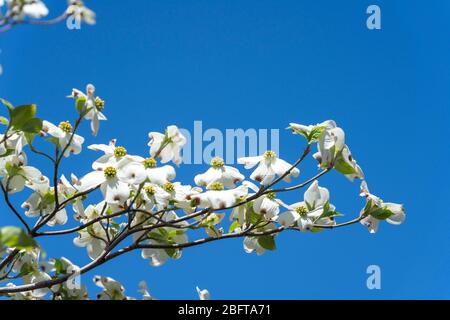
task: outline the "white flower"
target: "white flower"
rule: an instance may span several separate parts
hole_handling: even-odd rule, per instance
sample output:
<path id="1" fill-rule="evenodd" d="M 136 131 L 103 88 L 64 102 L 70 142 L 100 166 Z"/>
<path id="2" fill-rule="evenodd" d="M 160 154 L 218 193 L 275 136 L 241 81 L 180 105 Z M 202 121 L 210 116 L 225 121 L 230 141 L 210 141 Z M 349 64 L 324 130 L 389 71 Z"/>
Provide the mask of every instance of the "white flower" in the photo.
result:
<path id="1" fill-rule="evenodd" d="M 18 155 L 22 153 L 23 147 L 27 145 L 28 143 L 24 133 L 20 131 L 21 132 L 15 132 L 10 135 L 4 142 L 0 144 L 0 155 L 4 155 L 7 151 L 7 149 L 14 149 L 15 151 L 15 155 Z M 4 139 L 4 134 L 0 134 L 0 141 Z"/>
<path id="2" fill-rule="evenodd" d="M 72 125 L 68 122 L 61 122 L 58 127 L 49 122 L 44 120 L 43 122 L 43 126 L 42 130 L 45 132 L 58 139 L 58 143 L 63 151 L 70 142 L 70 146 L 65 150 L 64 156 L 68 158 L 72 152 L 75 155 L 79 154 L 82 149 L 82 145 L 84 142 L 84 138 L 76 134 L 72 134 Z"/>
<path id="3" fill-rule="evenodd" d="M 237 169 L 230 166 L 226 166 L 223 159 L 219 157 L 214 157 L 211 162 L 211 167 L 206 172 L 202 174 L 196 175 L 194 179 L 195 183 L 199 186 L 206 186 L 208 190 L 212 184 L 216 182 L 222 183 L 225 188 L 234 188 L 237 186 L 235 184 L 240 181 L 243 181 L 245 177 L 240 173 Z"/>
<path id="4" fill-rule="evenodd" d="M 144 202 L 145 209 L 149 211 L 153 209 L 155 205 L 159 210 L 166 208 L 169 204 L 171 198 L 171 194 L 167 192 L 160 186 L 155 184 L 149 183 L 145 183 L 142 189 L 142 198 Z"/>
<path id="5" fill-rule="evenodd" d="M 366 182 L 362 180 L 361 187 L 361 196 L 367 197 L 367 202 L 362 214 L 368 215 L 361 220 L 361 224 L 367 227 L 370 233 L 376 233 L 378 229 L 379 223 L 382 220 L 394 225 L 399 225 L 403 223 L 406 217 L 405 211 L 403 205 L 394 203 L 385 202 L 378 197 L 370 193 Z"/>
<path id="6" fill-rule="evenodd" d="M 42 1 L 38 0 L 25 0 L 25 3 L 22 8 L 22 13 L 32 18 L 37 19 L 47 16 L 49 12 L 47 7 L 46 6 Z"/>
<path id="7" fill-rule="evenodd" d="M 318 149 L 317 153 L 313 155 L 315 159 L 319 161 L 321 166 L 325 168 L 332 166 L 336 157 L 341 151 L 345 144 L 345 133 L 341 128 L 337 127 L 336 123 L 332 120 L 328 120 L 321 124 L 325 129 L 324 130 L 318 139 L 317 145 Z"/>
<path id="8" fill-rule="evenodd" d="M 201 290 L 197 285 L 196 290 L 197 292 L 200 300 L 210 300 L 210 294 L 208 290 L 206 289 Z"/>
<path id="9" fill-rule="evenodd" d="M 163 249 L 155 248 L 147 248 L 142 250 L 141 254 L 142 258 L 150 260 L 150 265 L 156 267 L 160 266 L 167 262 L 168 258 L 177 259 L 181 258 L 182 254 L 182 250 L 175 250 L 171 251 Z M 172 243 L 180 244 L 187 243 L 188 239 L 187 235 L 183 232 L 175 232 L 183 230 L 181 228 L 167 227 L 163 227 L 164 231 L 159 233 L 161 234 L 158 240 L 153 240 L 151 239 L 144 242 L 148 245 L 156 244 L 154 245 L 167 244 L 174 244 Z M 168 222 L 178 219 L 178 217 L 174 211 L 170 211 L 163 215 L 162 220 Z M 178 226 L 186 226 L 188 222 L 183 221 L 178 223 Z"/>
<path id="10" fill-rule="evenodd" d="M 140 281 L 139 284 L 139 293 L 140 291 L 143 295 L 143 300 L 154 300 L 154 298 L 150 295 L 147 284 L 145 281 Z"/>
<path id="11" fill-rule="evenodd" d="M 108 120 L 102 112 L 101 112 L 104 108 L 105 102 L 101 98 L 94 96 L 95 88 L 93 84 L 88 84 L 86 88 L 86 94 L 81 91 L 77 89 L 73 89 L 72 94 L 68 97 L 77 99 L 81 97 L 86 100 L 85 106 L 86 110 L 89 110 L 84 116 L 85 119 L 91 120 L 91 127 L 92 133 L 95 137 L 97 135 L 99 128 L 99 121 Z"/>
<path id="12" fill-rule="evenodd" d="M 163 185 L 162 187 L 170 196 L 170 201 L 173 201 L 174 205 L 178 208 L 182 209 L 188 213 L 193 213 L 194 209 L 191 203 L 192 203 L 193 198 L 202 191 L 198 188 L 193 188 L 189 185 L 183 185 L 179 182 L 171 183 L 170 182 Z"/>
<path id="13" fill-rule="evenodd" d="M 69 15 L 74 15 L 76 19 L 77 18 L 81 18 L 84 22 L 90 25 L 94 25 L 96 22 L 96 17 L 95 13 L 91 10 L 84 6 L 83 2 L 79 0 L 69 0 L 69 6 L 67 9 L 66 13 Z"/>
<path id="14" fill-rule="evenodd" d="M 128 176 L 122 172 L 123 168 L 132 161 L 130 158 L 124 157 L 119 157 L 120 159 L 113 156 L 103 165 L 99 165 L 96 170 L 87 174 L 79 180 L 79 185 L 80 183 L 79 191 L 83 192 L 94 188 L 100 185 L 100 189 L 105 197 L 105 199 L 108 204 L 122 206 L 130 196 L 130 188 L 128 184 Z M 93 167 L 96 167 L 96 162 L 98 165 L 99 159 L 94 163 Z"/>
<path id="15" fill-rule="evenodd" d="M 131 163 L 123 167 L 122 174 L 123 180 L 128 182 L 132 184 L 136 184 L 141 182 L 147 179 L 151 183 L 159 185 L 163 185 L 175 179 L 176 175 L 175 169 L 169 165 L 165 165 L 161 167 L 157 167 L 156 159 L 150 158 L 145 159 L 139 156 L 129 156 Z"/>
<path id="16" fill-rule="evenodd" d="M 10 193 L 14 193 L 22 191 L 26 185 L 38 184 L 44 180 L 45 178 L 38 169 L 30 166 L 13 166 L 11 170 L 13 171 L 13 175 L 6 178 L 2 179 L 2 183 L 6 190 Z"/>
<path id="17" fill-rule="evenodd" d="M 218 182 L 211 184 L 211 190 L 206 191 L 206 192 L 191 196 L 191 198 L 196 205 L 200 208 L 204 208 L 221 209 L 230 207 L 236 204 L 247 196 L 248 192 L 248 187 L 244 185 L 238 187 L 234 189 L 225 190 L 222 184 Z"/>
<path id="18" fill-rule="evenodd" d="M 180 164 L 182 159 L 181 156 L 181 151 L 182 147 L 186 144 L 186 139 L 181 133 L 177 126 L 173 125 L 167 127 L 165 135 L 157 132 L 150 132 L 149 135 L 150 141 L 147 146 L 150 146 L 150 154 L 152 158 L 159 156 L 162 163 L 166 163 L 172 160 L 176 165 Z"/>
<path id="19" fill-rule="evenodd" d="M 265 219 L 272 220 L 276 220 L 278 216 L 280 209 L 279 211 L 280 202 L 275 198 L 275 194 L 271 193 L 267 193 L 262 195 L 250 203 L 252 204 L 253 211 L 264 216 Z M 234 208 L 230 216 L 230 220 L 235 219 L 242 225 L 246 222 L 247 209 L 245 205 L 242 205 Z M 256 185 L 248 181 L 244 181 L 243 184 L 247 186 L 251 189 L 257 193 L 259 189 Z M 254 194 L 249 194 L 247 195 L 251 196 Z"/>
<path id="20" fill-rule="evenodd" d="M 73 240 L 74 244 L 79 247 L 86 247 L 89 256 L 93 261 L 100 256 L 106 246 L 107 236 L 105 229 L 102 227 L 101 222 L 97 222 L 80 231 L 79 232 L 79 236 Z M 86 223 L 100 216 L 106 207 L 104 200 L 95 206 L 89 205 L 84 212 L 84 216 L 81 221 L 84 223 Z M 112 236 L 112 230 L 110 229 L 107 231 L 110 232 L 110 236 Z"/>
<path id="21" fill-rule="evenodd" d="M 53 213 L 55 206 L 55 195 L 54 188 L 50 187 L 48 178 L 44 177 L 43 176 L 43 180 L 38 183 L 29 184 L 28 187 L 34 191 L 29 197 L 21 206 L 21 208 L 26 209 L 25 214 L 28 217 L 38 217 L 44 214 L 45 215 Z M 64 225 L 68 219 L 67 214 L 65 208 L 60 209 L 62 210 L 57 211 L 55 215 L 46 224 L 50 226 L 59 225 Z M 58 193 L 59 201 L 62 202 L 65 198 L 62 193 Z"/>
<path id="22" fill-rule="evenodd" d="M 124 293 L 125 289 L 119 282 L 109 277 L 95 276 L 93 280 L 95 284 L 104 290 L 101 293 L 97 295 L 98 300 L 128 300 Z"/>
<path id="23" fill-rule="evenodd" d="M 244 164 L 245 168 L 248 169 L 252 168 L 258 164 L 258 166 L 251 175 L 250 178 L 254 180 L 258 181 L 263 185 L 267 185 L 271 183 L 277 176 L 282 176 L 292 168 L 292 165 L 281 159 L 277 158 L 276 154 L 272 151 L 267 151 L 261 156 L 239 158 L 238 161 L 239 164 Z M 291 177 L 296 177 L 300 174 L 300 170 L 297 168 L 293 168 L 290 173 L 285 176 L 283 180 L 287 182 L 290 182 Z"/>
<path id="24" fill-rule="evenodd" d="M 319 187 L 317 179 L 311 185 L 306 191 L 304 195 L 304 201 L 287 206 L 289 210 L 279 216 L 278 221 L 280 224 L 286 227 L 294 226 L 298 226 L 300 230 L 304 231 L 312 228 L 314 224 L 325 225 L 334 225 L 335 223 L 334 219 L 327 217 L 323 217 L 324 211 L 326 209 L 334 213 L 335 207 L 329 204 L 329 191 L 325 188 Z M 328 209 L 324 207 L 328 205 Z"/>

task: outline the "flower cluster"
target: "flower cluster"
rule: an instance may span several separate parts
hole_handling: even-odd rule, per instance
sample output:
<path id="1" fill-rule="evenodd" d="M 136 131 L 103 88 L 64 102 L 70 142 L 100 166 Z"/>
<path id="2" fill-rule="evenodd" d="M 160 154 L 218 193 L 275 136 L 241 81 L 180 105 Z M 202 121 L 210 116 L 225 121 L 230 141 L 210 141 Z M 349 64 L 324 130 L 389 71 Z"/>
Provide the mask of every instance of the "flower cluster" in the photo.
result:
<path id="1" fill-rule="evenodd" d="M 79 156 L 86 140 L 77 133 L 83 120 L 90 120 L 92 135 L 98 135 L 100 121 L 107 120 L 104 114 L 106 102 L 95 94 L 95 87 L 90 83 L 84 92 L 74 88 L 69 96 L 73 100 L 79 117 L 74 121 L 53 122 L 36 118 L 36 105 L 14 106 L 6 100 L 1 100 L 8 110 L 9 118 L 2 121 L 7 129 L 0 136 L 0 175 L 2 191 L 9 207 L 20 220 L 25 229 L 10 227 L 0 228 L 0 255 L 6 257 L 0 264 L 0 280 L 21 278 L 26 286 L 21 291 L 13 282 L 0 289 L 0 293 L 16 299 L 40 299 L 52 294 L 55 299 L 86 299 L 88 295 L 85 286 L 73 285 L 69 280 L 86 270 L 73 264 L 66 258 L 44 260 L 36 240 L 37 236 L 56 236 L 73 233 L 73 243 L 78 247 L 84 248 L 92 261 L 88 268 L 99 265 L 118 255 L 134 250 L 140 250 L 142 258 L 148 260 L 151 266 L 161 266 L 168 261 L 181 258 L 183 249 L 208 242 L 237 237 L 242 238 L 244 252 L 260 254 L 276 248 L 276 237 L 286 230 L 314 232 L 360 222 L 372 233 L 377 231 L 379 223 L 384 220 L 392 224 L 401 224 L 405 218 L 403 205 L 383 201 L 369 192 L 362 170 L 352 156 L 346 143 L 344 131 L 330 120 L 314 125 L 289 124 L 291 131 L 305 137 L 307 142 L 303 155 L 294 162 L 285 161 L 270 149 L 258 156 L 239 158 L 238 162 L 243 168 L 228 166 L 220 156 L 213 158 L 208 169 L 193 178 L 192 184 L 184 184 L 176 180 L 176 169 L 182 162 L 181 152 L 187 141 L 176 125 L 170 125 L 162 132 L 149 131 L 148 147 L 143 155 L 129 154 L 127 147 L 114 138 L 106 144 L 91 144 L 86 148 L 101 155 L 92 163 L 91 170 L 79 178 L 72 173 L 69 180 L 60 171 L 60 165 L 64 158 Z M 361 179 L 361 195 L 366 198 L 366 203 L 357 218 L 345 223 L 338 223 L 341 215 L 331 203 L 329 189 L 319 185 L 318 179 L 332 169 L 338 171 L 350 180 Z M 94 277 L 95 284 L 102 289 L 98 299 L 129 299 L 120 283 L 108 277 Z M 299 165 L 308 154 L 313 143 L 318 147 L 313 157 L 319 162 L 319 173 L 301 183 L 289 186 L 292 180 L 300 178 Z M 29 164 L 29 154 L 45 157 L 52 162 L 53 172 L 48 176 Z M 280 198 L 285 192 L 306 188 L 303 197 L 293 204 L 287 204 Z M 21 206 L 26 219 L 10 201 L 9 196 L 28 189 L 28 194 Z M 152 299 L 144 282 L 139 285 L 144 299 Z M 200 299 L 209 299 L 209 291 L 197 289 Z M 53 150 L 50 154 L 37 147 L 46 143 Z M 52 282 L 47 287 L 35 286 L 43 281 Z M 126 239 L 131 239 L 131 244 L 119 249 Z M 247 180 L 243 169 L 252 170 Z M 35 219 L 33 228 L 29 224 L 29 219 Z M 275 188 L 279 184 L 288 185 L 281 188 Z M 69 229 L 60 228 L 69 223 Z"/>

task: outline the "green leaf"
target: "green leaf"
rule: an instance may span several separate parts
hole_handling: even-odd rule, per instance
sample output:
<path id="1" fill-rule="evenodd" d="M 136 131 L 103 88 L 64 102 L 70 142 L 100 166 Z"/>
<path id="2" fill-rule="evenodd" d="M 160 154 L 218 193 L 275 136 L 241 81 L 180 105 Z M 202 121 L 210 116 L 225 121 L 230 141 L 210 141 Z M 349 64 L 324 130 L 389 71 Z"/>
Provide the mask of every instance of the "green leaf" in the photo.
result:
<path id="1" fill-rule="evenodd" d="M 38 246 L 35 240 L 30 236 L 23 230 L 16 227 L 9 226 L 0 228 L 0 245 L 5 246 L 9 248 L 15 248 L 20 250 L 22 249 L 29 250 Z"/>
<path id="2" fill-rule="evenodd" d="M 378 208 L 370 212 L 370 215 L 379 220 L 384 220 L 392 216 L 393 214 L 390 210 L 383 208 Z"/>
<path id="3" fill-rule="evenodd" d="M 0 124 L 4 125 L 8 125 L 9 124 L 9 120 L 6 118 L 2 116 L 0 116 Z"/>
<path id="4" fill-rule="evenodd" d="M 36 134 L 40 132 L 42 129 L 42 127 L 43 125 L 41 120 L 37 118 L 31 118 L 33 119 L 29 119 L 25 124 L 21 126 L 20 130 L 21 130 L 26 133 L 32 134 Z"/>
<path id="5" fill-rule="evenodd" d="M 79 114 L 84 116 L 87 109 L 86 106 L 86 98 L 84 97 L 81 97 L 77 98 L 75 103 L 76 105 L 76 109 L 79 113 Z"/>
<path id="6" fill-rule="evenodd" d="M 334 166 L 335 169 L 339 172 L 343 174 L 354 174 L 356 171 L 354 167 L 343 159 L 342 156 L 339 156 L 336 160 Z"/>
<path id="7" fill-rule="evenodd" d="M 241 226 L 240 225 L 238 221 L 236 219 L 230 226 L 228 230 L 228 234 L 229 233 L 235 232 L 233 231 Z"/>
<path id="8" fill-rule="evenodd" d="M 36 105 L 32 104 L 28 104 L 30 105 L 24 105 L 18 106 L 10 110 L 11 121 L 10 121 L 12 126 L 18 128 L 19 128 L 25 124 L 26 122 L 35 117 L 36 111 Z"/>
<path id="9" fill-rule="evenodd" d="M 267 235 L 262 236 L 258 237 L 258 242 L 261 247 L 267 250 L 275 250 L 276 248 L 276 244 L 273 236 Z"/>
<path id="10" fill-rule="evenodd" d="M 307 138 L 308 142 L 311 143 L 316 142 L 320 137 L 326 129 L 326 127 L 322 126 L 317 126 L 312 130 Z"/>
<path id="11" fill-rule="evenodd" d="M 2 98 L 0 98 L 0 102 L 10 110 L 14 109 L 13 105 L 8 101 Z"/>

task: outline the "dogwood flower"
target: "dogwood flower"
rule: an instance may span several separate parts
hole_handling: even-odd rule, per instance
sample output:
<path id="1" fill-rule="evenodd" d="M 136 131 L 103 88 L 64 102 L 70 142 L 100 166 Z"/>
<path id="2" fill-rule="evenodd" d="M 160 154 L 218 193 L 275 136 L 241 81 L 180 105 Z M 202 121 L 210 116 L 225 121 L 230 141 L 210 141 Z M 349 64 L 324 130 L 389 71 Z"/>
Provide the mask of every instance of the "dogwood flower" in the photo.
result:
<path id="1" fill-rule="evenodd" d="M 49 11 L 45 4 L 42 1 L 38 0 L 24 0 L 24 3 L 22 7 L 22 14 L 30 17 L 35 19 L 39 19 L 48 15 Z"/>
<path id="2" fill-rule="evenodd" d="M 123 286 L 117 281 L 109 277 L 99 276 L 95 276 L 93 280 L 95 284 L 104 290 L 96 296 L 98 300 L 128 300 L 129 298 L 124 294 L 125 290 Z"/>
<path id="3" fill-rule="evenodd" d="M 324 129 L 318 138 L 317 146 L 319 151 L 312 156 L 319 161 L 321 167 L 326 168 L 333 166 L 336 156 L 341 152 L 345 145 L 345 134 L 343 130 L 339 127 L 337 127 L 336 123 L 332 120 L 328 120 L 321 124 Z"/>
<path id="4" fill-rule="evenodd" d="M 169 165 L 165 165 L 161 167 L 157 167 L 157 161 L 153 158 L 145 158 L 138 156 L 128 156 L 131 162 L 123 168 L 122 173 L 122 180 L 127 181 L 132 184 L 136 184 L 140 183 L 146 179 L 151 183 L 156 184 L 161 186 L 175 179 L 176 175 L 175 169 Z"/>
<path id="5" fill-rule="evenodd" d="M 97 96 L 94 96 L 95 88 L 93 84 L 88 84 L 86 88 L 86 94 L 77 89 L 73 89 L 72 94 L 68 97 L 77 99 L 81 97 L 85 99 L 85 110 L 87 111 L 83 118 L 91 121 L 91 127 L 92 133 L 95 137 L 97 135 L 99 128 L 99 121 L 107 120 L 106 116 L 102 112 L 106 102 Z"/>
<path id="6" fill-rule="evenodd" d="M 330 212 L 334 212 L 335 208 L 333 205 L 329 204 L 329 191 L 325 188 L 319 186 L 316 179 L 306 191 L 304 195 L 304 201 L 287 206 L 288 211 L 280 215 L 277 221 L 285 227 L 296 226 L 302 231 L 310 230 L 314 224 L 325 225 L 334 225 L 335 223 L 334 219 L 329 216 L 323 217 L 324 213 Z"/>
<path id="7" fill-rule="evenodd" d="M 210 185 L 210 190 L 206 191 L 206 192 L 191 196 L 192 201 L 200 208 L 204 208 L 221 209 L 233 206 L 247 196 L 248 192 L 248 187 L 244 185 L 238 187 L 234 189 L 224 190 L 223 184 L 219 182 L 216 182 Z"/>
<path id="8" fill-rule="evenodd" d="M 169 227 L 164 227 L 158 229 L 157 233 L 153 237 L 153 239 L 146 240 L 144 243 L 148 245 L 157 244 L 172 244 L 174 243 L 179 244 L 188 243 L 188 237 L 181 228 Z M 182 250 L 168 250 L 156 248 L 147 248 L 142 250 L 141 255 L 144 259 L 150 260 L 150 265 L 156 267 L 160 266 L 167 262 L 168 258 L 177 259 L 181 258 L 182 254 Z M 162 216 L 162 221 L 172 221 L 178 219 L 177 214 L 173 211 L 169 211 Z M 182 221 L 176 224 L 180 227 L 186 226 L 188 224 L 186 221 Z M 154 219 L 151 223 L 157 220 Z"/>
<path id="9" fill-rule="evenodd" d="M 102 254 L 106 246 L 106 241 L 108 238 L 107 234 L 104 228 L 102 227 L 101 222 L 97 222 L 80 231 L 79 232 L 79 236 L 73 240 L 74 244 L 79 247 L 86 247 L 89 256 L 93 261 Z M 103 201 L 98 204 L 94 206 L 90 204 L 86 209 L 84 213 L 84 217 L 81 221 L 84 223 L 88 222 L 100 216 L 100 215 L 104 210 L 105 206 L 105 202 Z M 109 235 L 112 236 L 112 230 L 108 228 Z"/>
<path id="10" fill-rule="evenodd" d="M 163 185 L 162 187 L 170 196 L 170 202 L 174 204 L 178 208 L 182 209 L 188 213 L 192 213 L 194 210 L 192 203 L 195 196 L 199 194 L 202 191 L 198 188 L 194 188 L 189 185 L 183 185 L 179 182 L 171 183 L 170 182 Z"/>
<path id="11" fill-rule="evenodd" d="M 94 25 L 96 22 L 96 14 L 91 10 L 84 5 L 83 1 L 79 0 L 69 0 L 69 5 L 66 11 L 67 16 L 68 15 L 73 15 L 77 18 L 79 18 L 86 23 L 90 25 Z"/>
<path id="12" fill-rule="evenodd" d="M 389 223 L 395 225 L 399 225 L 403 223 L 406 217 L 404 208 L 402 204 L 400 204 L 385 202 L 378 197 L 373 195 L 370 193 L 366 182 L 362 180 L 361 187 L 361 196 L 366 197 L 367 201 L 366 206 L 363 211 L 362 214 L 367 216 L 361 220 L 361 224 L 367 227 L 370 233 L 376 233 L 378 229 L 380 221 L 384 220 Z"/>
<path id="13" fill-rule="evenodd" d="M 160 186 L 156 184 L 149 183 L 145 183 L 142 189 L 142 198 L 144 202 L 144 206 L 146 210 L 150 211 L 156 206 L 160 211 L 168 206 L 172 196 Z"/>
<path id="14" fill-rule="evenodd" d="M 176 165 L 180 164 L 182 159 L 181 156 L 181 151 L 182 147 L 186 144 L 186 139 L 181 133 L 177 126 L 171 125 L 167 127 L 165 134 L 160 133 L 156 132 L 150 132 L 149 135 L 150 140 L 148 144 L 150 147 L 150 156 L 153 158 L 160 157 L 162 163 L 166 163 L 172 160 Z"/>
<path id="15" fill-rule="evenodd" d="M 33 167 L 29 166 L 15 166 L 11 165 L 8 170 L 8 178 L 2 179 L 2 183 L 4 187 L 8 193 L 14 193 L 22 191 L 26 185 L 30 184 L 38 184 L 43 181 L 44 177 L 41 172 L 37 169 Z"/>
<path id="16" fill-rule="evenodd" d="M 140 281 L 139 284 L 139 292 L 141 292 L 143 296 L 143 300 L 154 300 L 154 298 L 150 295 L 147 284 L 145 281 Z"/>
<path id="17" fill-rule="evenodd" d="M 49 179 L 43 176 L 43 180 L 38 183 L 33 183 L 27 186 L 34 191 L 28 198 L 21 206 L 21 208 L 25 209 L 25 215 L 28 217 L 38 217 L 44 215 L 52 214 L 55 208 L 55 192 L 53 187 L 50 188 Z M 62 210 L 57 211 L 51 219 L 47 223 L 48 226 L 62 225 L 66 224 L 68 219 L 67 214 L 65 208 L 60 209 Z M 61 203 L 65 198 L 62 193 L 58 193 L 58 198 Z"/>
<path id="18" fill-rule="evenodd" d="M 204 290 L 200 289 L 197 285 L 196 290 L 200 300 L 210 300 L 210 294 L 208 290 L 206 289 L 202 289 Z"/>
<path id="19" fill-rule="evenodd" d="M 210 189 L 211 185 L 217 182 L 222 183 L 225 188 L 235 188 L 237 182 L 243 181 L 245 177 L 237 169 L 230 166 L 226 166 L 223 159 L 219 157 L 212 158 L 210 165 L 212 166 L 205 173 L 196 175 L 194 179 L 195 183 L 199 186 L 206 186 L 207 189 Z"/>
<path id="20" fill-rule="evenodd" d="M 44 120 L 43 123 L 43 129 L 42 127 L 43 132 L 47 133 L 54 137 L 58 139 L 58 144 L 63 151 L 70 142 L 69 147 L 65 150 L 64 155 L 65 157 L 69 157 L 72 152 L 75 155 L 79 154 L 82 149 L 82 145 L 84 142 L 84 138 L 76 134 L 72 133 L 73 128 L 69 121 L 65 121 L 67 122 L 62 122 L 57 126 L 49 122 Z"/>
<path id="21" fill-rule="evenodd" d="M 259 166 L 252 172 L 250 178 L 259 182 L 263 185 L 267 185 L 271 183 L 277 176 L 281 176 L 288 172 L 293 166 L 283 160 L 278 158 L 276 154 L 272 151 L 266 151 L 262 156 L 248 157 L 239 158 L 238 163 L 244 165 L 246 169 L 250 169 L 257 165 Z M 285 176 L 283 180 L 290 183 L 291 177 L 296 177 L 300 174 L 300 170 L 297 168 L 293 168 L 290 173 Z"/>
<path id="22" fill-rule="evenodd" d="M 251 202 L 251 205 L 254 212 L 263 215 L 265 219 L 270 220 L 276 220 L 280 211 L 279 207 L 281 202 L 275 199 L 275 193 L 268 193 L 264 194 Z M 234 207 L 230 216 L 230 220 L 236 219 L 241 226 L 246 222 L 246 217 L 248 209 L 245 205 Z M 259 192 L 259 188 L 254 184 L 248 181 L 244 181 L 243 184 L 247 186 L 256 193 Z M 254 193 L 249 193 L 248 196 L 254 195 Z"/>
<path id="23" fill-rule="evenodd" d="M 13 132 L 11 135 L 7 136 L 6 140 L 2 143 L 0 143 L 0 155 L 4 155 L 7 151 L 9 149 L 13 149 L 16 156 L 22 153 L 23 147 L 25 147 L 28 143 L 24 133 L 20 131 L 18 132 Z M 0 141 L 4 140 L 5 135 L 4 134 L 0 134 Z"/>
<path id="24" fill-rule="evenodd" d="M 123 205 L 130 195 L 130 188 L 127 182 L 122 179 L 124 175 L 121 171 L 131 161 L 130 158 L 122 157 L 123 156 L 118 157 L 112 156 L 106 160 L 102 157 L 93 164 L 93 168 L 97 168 L 96 170 L 87 174 L 81 178 L 79 183 L 80 185 L 79 191 L 82 192 L 92 189 L 99 185 L 107 203 L 113 205 Z M 104 164 L 99 165 L 101 158 L 105 160 Z"/>

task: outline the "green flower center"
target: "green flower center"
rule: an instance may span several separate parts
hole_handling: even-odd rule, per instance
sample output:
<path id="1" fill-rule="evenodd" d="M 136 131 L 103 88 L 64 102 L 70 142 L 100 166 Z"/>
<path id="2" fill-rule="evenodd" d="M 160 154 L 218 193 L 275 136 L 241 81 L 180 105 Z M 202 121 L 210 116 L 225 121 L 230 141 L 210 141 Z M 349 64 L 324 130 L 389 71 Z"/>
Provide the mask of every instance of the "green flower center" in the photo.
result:
<path id="1" fill-rule="evenodd" d="M 104 174 L 106 178 L 114 178 L 117 174 L 117 170 L 113 167 L 106 167 L 104 170 Z"/>
<path id="2" fill-rule="evenodd" d="M 274 192 L 270 192 L 266 194 L 266 197 L 270 200 L 274 200 L 276 195 Z"/>
<path id="3" fill-rule="evenodd" d="M 59 126 L 58 127 L 63 131 L 67 133 L 70 133 L 72 130 L 72 126 L 69 121 L 64 121 L 66 122 L 60 122 Z"/>
<path id="4" fill-rule="evenodd" d="M 99 111 L 103 110 L 105 105 L 105 101 L 100 98 L 101 97 L 96 97 L 94 101 L 95 105 L 95 106 Z"/>
<path id="5" fill-rule="evenodd" d="M 215 183 L 212 183 L 209 187 L 210 190 L 219 191 L 225 190 L 224 189 L 224 185 L 222 183 L 218 182 L 213 182 Z"/>
<path id="6" fill-rule="evenodd" d="M 176 189 L 175 188 L 173 184 L 169 182 L 170 183 L 167 183 L 162 186 L 165 191 L 168 192 L 172 192 Z"/>
<path id="7" fill-rule="evenodd" d="M 302 216 L 304 216 L 308 211 L 306 207 L 302 206 L 299 207 L 295 209 L 298 214 Z"/>
<path id="8" fill-rule="evenodd" d="M 210 165 L 215 168 L 220 168 L 224 166 L 224 160 L 220 157 L 215 157 L 211 160 Z"/>
<path id="9" fill-rule="evenodd" d="M 277 155 L 274 151 L 270 150 L 269 150 L 265 152 L 263 156 L 264 156 L 264 158 L 268 159 L 272 159 L 277 157 Z"/>
<path id="10" fill-rule="evenodd" d="M 153 196 L 155 193 L 155 189 L 151 186 L 148 186 L 144 187 L 144 190 L 148 196 Z"/>
<path id="11" fill-rule="evenodd" d="M 148 158 L 143 161 L 143 164 L 146 169 L 151 168 L 155 168 L 157 164 L 156 160 L 153 158 Z"/>
<path id="12" fill-rule="evenodd" d="M 114 155 L 117 157 L 122 157 L 126 155 L 127 154 L 127 150 L 123 147 L 119 146 L 114 149 Z"/>

